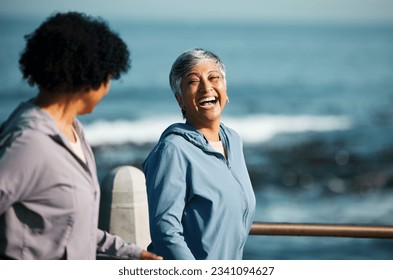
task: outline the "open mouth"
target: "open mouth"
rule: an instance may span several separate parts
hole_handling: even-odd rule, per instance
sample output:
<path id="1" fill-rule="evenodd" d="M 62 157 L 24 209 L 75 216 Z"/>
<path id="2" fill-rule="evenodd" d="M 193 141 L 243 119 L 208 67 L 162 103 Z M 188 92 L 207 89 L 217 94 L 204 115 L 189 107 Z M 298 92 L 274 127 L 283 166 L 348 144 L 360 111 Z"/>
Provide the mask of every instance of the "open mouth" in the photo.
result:
<path id="1" fill-rule="evenodd" d="M 218 103 L 218 99 L 215 97 L 206 97 L 208 98 L 204 98 L 199 101 L 199 103 L 200 107 L 205 108 L 211 108 L 215 106 Z"/>

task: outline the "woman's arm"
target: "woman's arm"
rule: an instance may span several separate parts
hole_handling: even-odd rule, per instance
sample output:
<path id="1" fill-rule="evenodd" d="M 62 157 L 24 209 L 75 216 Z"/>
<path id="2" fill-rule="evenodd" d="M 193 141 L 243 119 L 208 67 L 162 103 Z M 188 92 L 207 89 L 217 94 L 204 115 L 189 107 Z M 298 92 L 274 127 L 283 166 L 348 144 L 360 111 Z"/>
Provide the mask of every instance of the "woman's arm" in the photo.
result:
<path id="1" fill-rule="evenodd" d="M 114 256 L 127 259 L 131 259 L 138 260 L 136 259 L 145 260 L 161 260 L 162 258 L 139 247 L 135 244 L 131 243 L 127 243 L 126 241 L 119 237 L 98 229 L 97 234 L 97 253 L 104 253 L 108 255 Z"/>
<path id="2" fill-rule="evenodd" d="M 184 238 L 183 233 L 182 219 L 186 201 L 186 183 L 184 171 L 181 165 L 182 159 L 179 152 L 174 145 L 156 151 L 149 156 L 144 165 L 144 171 L 146 176 L 146 180 L 149 208 L 150 230 L 154 250 L 165 259 L 195 259 Z"/>
<path id="3" fill-rule="evenodd" d="M 39 173 L 41 170 L 41 160 L 42 158 L 40 154 L 41 146 L 35 139 L 34 135 L 30 135 L 27 137 L 18 137 L 12 140 L 8 140 L 0 139 L 1 144 L 0 147 L 0 215 L 2 214 L 16 202 L 28 197 L 34 189 L 35 179 L 39 178 Z"/>

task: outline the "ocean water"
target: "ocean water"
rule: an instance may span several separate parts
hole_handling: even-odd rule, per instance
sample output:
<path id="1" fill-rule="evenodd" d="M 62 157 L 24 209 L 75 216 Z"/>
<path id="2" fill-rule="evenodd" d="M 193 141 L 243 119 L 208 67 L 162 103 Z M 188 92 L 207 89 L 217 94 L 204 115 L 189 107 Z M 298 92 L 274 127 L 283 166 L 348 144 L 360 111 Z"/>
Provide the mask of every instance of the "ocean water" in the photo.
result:
<path id="1" fill-rule="evenodd" d="M 238 131 L 244 142 L 244 152 L 257 199 L 256 221 L 295 223 L 338 223 L 384 225 L 393 225 L 393 48 L 393 25 L 371 24 L 261 23 L 216 23 L 124 22 L 113 20 L 109 22 L 126 42 L 131 50 L 132 70 L 119 80 L 112 82 L 111 91 L 90 115 L 80 117 L 96 157 L 98 171 L 100 180 L 114 167 L 127 164 L 140 166 L 163 130 L 173 122 L 183 122 L 181 114 L 168 84 L 168 74 L 172 63 L 180 53 L 193 47 L 202 47 L 216 52 L 226 64 L 229 102 L 222 116 L 222 122 Z M 393 240 L 337 238 L 253 236 L 247 241 L 244 259 L 393 259 Z M 28 87 L 22 80 L 17 61 L 24 44 L 23 36 L 33 30 L 43 19 L 20 19 L 0 18 L 0 122 L 4 121 L 19 102 L 35 96 L 37 89 Z"/>

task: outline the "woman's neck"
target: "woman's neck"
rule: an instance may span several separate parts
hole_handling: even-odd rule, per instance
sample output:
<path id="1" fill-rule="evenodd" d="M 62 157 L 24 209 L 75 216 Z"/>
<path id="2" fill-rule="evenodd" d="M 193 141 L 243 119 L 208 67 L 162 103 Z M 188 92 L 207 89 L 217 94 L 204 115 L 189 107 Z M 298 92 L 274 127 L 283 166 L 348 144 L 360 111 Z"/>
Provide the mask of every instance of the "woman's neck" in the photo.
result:
<path id="1" fill-rule="evenodd" d="M 212 142 L 216 142 L 220 141 L 219 132 L 219 126 L 217 129 L 205 128 L 199 129 L 199 130 L 205 137 L 208 141 Z"/>
<path id="2" fill-rule="evenodd" d="M 75 142 L 76 140 L 73 130 L 73 123 L 77 115 L 77 109 L 76 102 L 73 97 L 73 95 L 65 94 L 51 94 L 44 91 L 41 91 L 35 99 L 34 104 L 39 107 L 50 115 L 54 121 L 56 125 L 70 141 Z"/>
<path id="3" fill-rule="evenodd" d="M 210 122 L 212 123 L 201 125 L 196 125 L 187 121 L 187 123 L 194 127 L 202 133 L 208 141 L 215 142 L 220 141 L 219 135 L 220 129 L 220 121 Z"/>

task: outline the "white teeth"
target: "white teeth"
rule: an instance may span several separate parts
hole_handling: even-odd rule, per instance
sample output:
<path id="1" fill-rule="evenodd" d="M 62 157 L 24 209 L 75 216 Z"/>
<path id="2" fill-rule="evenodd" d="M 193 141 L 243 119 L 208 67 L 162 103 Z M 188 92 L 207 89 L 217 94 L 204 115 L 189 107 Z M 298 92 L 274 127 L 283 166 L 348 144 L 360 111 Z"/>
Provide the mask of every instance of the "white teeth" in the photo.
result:
<path id="1" fill-rule="evenodd" d="M 208 97 L 206 98 L 205 98 L 199 101 L 199 103 L 208 102 L 212 102 L 216 100 L 216 98 L 214 97 Z"/>

